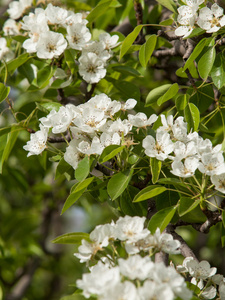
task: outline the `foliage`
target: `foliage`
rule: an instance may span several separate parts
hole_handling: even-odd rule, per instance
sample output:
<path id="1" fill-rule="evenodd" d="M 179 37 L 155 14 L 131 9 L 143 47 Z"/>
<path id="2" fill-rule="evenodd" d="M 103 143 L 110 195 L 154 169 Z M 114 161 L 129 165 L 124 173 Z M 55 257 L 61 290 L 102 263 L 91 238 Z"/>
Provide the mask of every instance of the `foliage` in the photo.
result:
<path id="1" fill-rule="evenodd" d="M 64 251 L 77 252 L 81 245 L 90 241 L 87 233 L 97 224 L 107 222 L 120 216 L 147 217 L 147 226 L 151 233 L 168 232 L 176 239 L 183 238 L 181 253 L 184 257 L 190 256 L 189 245 L 199 259 L 206 259 L 218 266 L 225 264 L 224 259 L 220 254 L 225 243 L 225 164 L 224 160 L 225 140 L 225 111 L 224 32 L 225 18 L 222 7 L 201 1 L 176 2 L 171 0 L 149 1 L 96 0 L 78 1 L 64 0 L 56 5 L 52 3 L 20 0 L 2 8 L 4 17 L 1 21 L 0 56 L 0 164 L 1 208 L 0 265 L 0 299 L 18 299 L 82 299 L 78 289 L 75 293 L 74 285 L 67 290 L 66 286 L 80 276 L 81 268 L 70 265 L 73 258 Z M 86 218 L 84 228 L 67 228 L 62 225 L 79 207 Z M 218 295 L 200 290 L 200 278 L 197 286 L 188 286 L 200 298 L 217 299 Z M 17 288 L 26 274 L 29 279 L 28 285 Z M 224 295 L 222 284 L 215 282 L 219 287 L 212 291 Z M 181 258 L 170 257 L 176 265 L 181 264 Z M 191 260 L 185 260 L 183 267 L 192 275 L 185 263 L 189 264 Z M 157 249 L 151 256 L 157 260 Z M 198 246 L 196 240 L 203 241 L 204 245 Z M 63 247 L 57 244 L 73 244 Z M 69 276 L 62 281 L 68 270 Z M 37 288 L 41 283 L 43 289 Z"/>

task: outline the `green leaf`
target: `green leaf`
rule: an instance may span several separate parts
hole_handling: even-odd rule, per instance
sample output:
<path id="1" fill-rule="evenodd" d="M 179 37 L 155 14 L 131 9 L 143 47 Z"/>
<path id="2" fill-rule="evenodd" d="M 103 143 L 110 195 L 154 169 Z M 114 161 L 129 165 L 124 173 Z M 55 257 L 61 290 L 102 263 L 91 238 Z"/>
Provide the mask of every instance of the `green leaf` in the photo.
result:
<path id="1" fill-rule="evenodd" d="M 90 15 L 89 13 L 86 19 L 90 22 L 88 23 L 90 23 L 97 19 L 100 16 L 106 12 L 113 1 L 114 0 L 103 0 L 105 1 L 100 1 L 96 7 L 90 12 Z"/>
<path id="2" fill-rule="evenodd" d="M 19 67 L 18 68 L 19 73 L 23 75 L 26 79 L 27 77 L 28 82 L 31 84 L 35 77 L 34 72 L 34 70 L 31 65 L 30 62 L 27 62 L 23 64 Z"/>
<path id="3" fill-rule="evenodd" d="M 41 69 L 37 72 L 37 77 L 36 82 L 37 86 L 41 89 L 45 87 L 49 84 L 49 81 L 52 77 L 55 70 L 56 69 L 51 66 L 47 66 Z"/>
<path id="4" fill-rule="evenodd" d="M 157 40 L 157 36 L 155 35 L 151 35 L 146 42 L 141 47 L 139 53 L 139 58 L 140 62 L 143 67 L 146 67 L 151 56 L 155 48 Z"/>
<path id="5" fill-rule="evenodd" d="M 87 156 L 79 162 L 78 165 L 77 169 L 75 171 L 75 178 L 79 181 L 83 181 L 88 175 L 90 171 L 89 161 L 89 157 Z"/>
<path id="6" fill-rule="evenodd" d="M 119 90 L 124 97 L 129 98 L 133 98 L 137 100 L 141 99 L 140 98 L 140 90 L 137 86 L 130 82 L 125 81 L 115 80 L 114 82 L 114 86 Z"/>
<path id="7" fill-rule="evenodd" d="M 129 66 L 121 65 L 115 65 L 117 66 L 112 66 L 112 69 L 122 74 L 127 74 L 133 76 L 140 76 L 141 74 L 135 69 Z"/>
<path id="8" fill-rule="evenodd" d="M 152 177 L 152 183 L 155 184 L 158 180 L 160 174 L 162 162 L 158 160 L 155 158 L 150 158 L 150 165 Z"/>
<path id="9" fill-rule="evenodd" d="M 111 145 L 107 147 L 103 150 L 103 151 L 99 159 L 99 162 L 102 163 L 103 163 L 110 160 L 112 158 L 124 149 L 124 146 L 116 145 Z"/>
<path id="10" fill-rule="evenodd" d="M 173 13 L 177 13 L 177 8 L 173 0 L 157 0 L 158 3 L 165 7 L 169 10 L 173 12 Z"/>
<path id="11" fill-rule="evenodd" d="M 192 129 L 197 132 L 200 120 L 200 113 L 197 107 L 192 103 L 188 103 L 188 104 L 185 108 L 184 112 L 185 118 L 188 124 L 187 123 L 188 131 L 190 131 Z"/>
<path id="12" fill-rule="evenodd" d="M 0 83 L 0 103 L 6 99 L 10 91 L 10 87 L 6 87 L 3 83 Z"/>
<path id="13" fill-rule="evenodd" d="M 138 25 L 125 39 L 122 44 L 120 54 L 120 61 L 121 59 L 127 52 L 135 40 L 142 29 L 143 27 L 143 25 Z"/>
<path id="14" fill-rule="evenodd" d="M 56 169 L 55 180 L 59 178 L 62 175 L 72 168 L 64 159 L 65 158 L 62 158 L 59 163 Z"/>
<path id="15" fill-rule="evenodd" d="M 221 241 L 222 247 L 225 247 L 225 228 L 222 222 L 221 227 Z"/>
<path id="16" fill-rule="evenodd" d="M 56 102 L 45 102 L 47 103 L 38 104 L 41 106 L 49 112 L 52 110 L 58 111 L 62 105 L 60 103 Z"/>
<path id="17" fill-rule="evenodd" d="M 190 97 L 190 95 L 186 94 L 182 95 L 180 95 L 176 98 L 175 103 L 176 107 L 179 112 L 183 112 L 188 103 L 188 101 Z"/>
<path id="18" fill-rule="evenodd" d="M 27 61 L 33 57 L 30 57 L 28 53 L 25 53 L 21 55 L 7 63 L 7 68 L 8 74 L 9 72 L 11 76 L 12 75 L 18 67 L 22 65 Z M 4 71 L 5 67 L 4 65 L 0 70 L 0 74 L 4 76 L 3 73 L 3 69 Z"/>
<path id="19" fill-rule="evenodd" d="M 73 75 L 78 71 L 78 66 L 75 64 L 76 52 L 74 49 L 66 49 L 64 52 L 64 54 L 65 60 L 70 70 Z"/>
<path id="20" fill-rule="evenodd" d="M 167 101 L 173 97 L 178 93 L 179 89 L 179 87 L 177 83 L 176 83 L 171 86 L 169 88 L 164 95 L 161 96 L 157 101 L 157 105 L 159 106 L 163 104 L 163 103 Z"/>
<path id="21" fill-rule="evenodd" d="M 184 71 L 191 66 L 191 65 L 194 61 L 200 54 L 204 48 L 207 42 L 207 39 L 205 38 L 203 38 L 195 47 L 193 51 L 186 62 L 183 68 L 184 70 Z"/>
<path id="22" fill-rule="evenodd" d="M 158 183 L 163 184 L 172 185 L 176 188 L 186 192 L 190 192 L 187 188 L 185 184 L 180 181 L 179 179 L 175 178 L 162 178 L 158 180 Z"/>
<path id="23" fill-rule="evenodd" d="M 3 291 L 1 285 L 0 286 L 0 300 L 3 300 Z"/>
<path id="24" fill-rule="evenodd" d="M 225 66 L 224 59 L 222 53 L 219 53 L 216 57 L 215 61 L 212 68 L 210 76 L 211 76 L 214 84 L 218 89 L 220 89 L 224 86 L 225 82 Z"/>
<path id="25" fill-rule="evenodd" d="M 83 238 L 84 240 L 90 241 L 88 233 L 78 232 L 72 232 L 74 233 L 69 233 L 59 236 L 53 240 L 52 239 L 52 243 L 63 244 L 80 244 Z"/>
<path id="26" fill-rule="evenodd" d="M 146 105 L 145 105 L 146 107 L 149 106 L 157 101 L 158 101 L 159 98 L 165 94 L 172 85 L 170 84 L 167 84 L 160 86 L 150 91 L 150 92 L 147 96 L 146 101 Z"/>
<path id="27" fill-rule="evenodd" d="M 109 181 L 107 187 L 107 191 L 112 200 L 114 200 L 120 196 L 127 187 L 133 174 L 133 169 L 129 170 L 127 170 L 123 172 L 119 172 L 119 173 L 113 175 Z"/>
<path id="28" fill-rule="evenodd" d="M 141 190 L 135 197 L 133 201 L 133 202 L 137 202 L 144 201 L 144 200 L 152 198 L 162 193 L 167 190 L 166 188 L 162 186 L 152 185 Z"/>
<path id="29" fill-rule="evenodd" d="M 179 201 L 179 205 L 178 210 L 179 216 L 182 216 L 188 213 L 193 210 L 193 209 L 199 205 L 200 201 L 200 199 L 192 199 L 188 197 L 181 197 Z"/>
<path id="30" fill-rule="evenodd" d="M 215 42 L 214 39 L 213 39 L 209 46 L 209 48 L 205 54 L 201 57 L 198 63 L 198 70 L 201 77 L 205 80 L 206 80 L 213 66 L 216 56 L 216 51 L 214 46 Z"/>
<path id="31" fill-rule="evenodd" d="M 159 228 L 161 232 L 163 231 L 170 222 L 172 219 L 176 211 L 177 207 L 178 206 L 172 206 L 163 209 L 154 214 L 150 220 L 148 225 L 148 229 L 150 230 L 152 234 L 156 231 L 157 228 Z"/>
<path id="32" fill-rule="evenodd" d="M 225 229 L 225 211 L 223 209 L 222 214 L 222 222 Z"/>
<path id="33" fill-rule="evenodd" d="M 4 145 L 4 149 L 2 155 L 0 159 L 0 174 L 2 174 L 3 166 L 4 163 L 8 158 L 17 139 L 17 138 L 19 131 L 13 126 L 11 129 L 10 133 L 8 133 L 7 138 L 6 144 Z"/>
<path id="34" fill-rule="evenodd" d="M 87 188 L 94 179 L 94 177 L 90 177 L 81 182 L 77 183 L 72 187 L 71 192 L 71 193 L 68 198 L 67 198 L 62 210 L 61 215 L 70 207 L 79 199 L 86 190 Z"/>

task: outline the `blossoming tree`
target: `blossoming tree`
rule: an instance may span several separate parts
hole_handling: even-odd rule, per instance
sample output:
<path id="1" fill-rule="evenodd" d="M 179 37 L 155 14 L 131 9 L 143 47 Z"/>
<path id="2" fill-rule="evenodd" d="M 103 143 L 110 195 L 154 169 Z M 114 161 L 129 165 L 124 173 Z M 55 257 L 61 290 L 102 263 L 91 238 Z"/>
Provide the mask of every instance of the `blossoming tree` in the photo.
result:
<path id="1" fill-rule="evenodd" d="M 54 237 L 53 243 L 77 245 L 75 255 L 87 268 L 81 279 L 77 280 L 73 295 L 67 299 L 160 299 L 225 299 L 225 278 L 206 260 L 200 260 L 185 240 L 181 228 L 191 228 L 198 233 L 209 234 L 215 227 L 221 241 L 221 249 L 225 244 L 225 163 L 224 159 L 225 139 L 225 67 L 223 54 L 225 42 L 225 18 L 223 4 L 197 0 L 176 1 L 170 0 L 145 1 L 137 0 L 118 1 L 114 0 L 61 2 L 20 0 L 10 2 L 8 7 L 3 8 L 4 18 L 0 40 L 0 96 L 1 108 L 0 151 L 2 179 L 9 172 L 14 156 L 19 172 L 14 172 L 15 182 L 30 182 L 35 181 L 34 168 L 38 162 L 44 169 L 35 173 L 41 177 L 49 176 L 71 186 L 67 196 L 55 195 L 51 190 L 40 184 L 36 190 L 44 188 L 43 196 L 47 191 L 49 199 L 59 198 L 57 213 L 65 214 L 78 202 L 106 204 L 116 214 L 111 222 L 98 226 L 90 233 L 73 232 Z M 35 260 L 13 279 L 8 280 L 3 272 L 0 278 L 5 299 L 24 299 L 30 281 L 24 283 L 24 275 L 31 279 L 41 260 Z M 46 244 L 48 223 L 52 212 L 50 204 L 41 224 L 42 234 L 38 242 L 43 252 L 49 254 Z M 7 233 L 2 233 L 3 248 Z"/>

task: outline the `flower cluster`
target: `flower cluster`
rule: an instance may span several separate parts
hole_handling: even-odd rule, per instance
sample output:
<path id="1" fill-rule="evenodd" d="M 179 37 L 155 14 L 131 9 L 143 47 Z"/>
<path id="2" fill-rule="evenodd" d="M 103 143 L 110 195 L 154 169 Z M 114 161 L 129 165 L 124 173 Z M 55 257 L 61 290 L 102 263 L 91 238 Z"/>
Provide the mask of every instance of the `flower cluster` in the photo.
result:
<path id="1" fill-rule="evenodd" d="M 205 0 L 186 0 L 186 5 L 183 5 L 178 8 L 178 13 L 177 21 L 180 25 L 175 31 L 176 36 L 183 36 L 184 38 L 190 35 L 196 25 L 202 29 L 209 33 L 217 32 L 219 29 L 225 25 L 225 17 L 223 13 L 223 9 L 215 3 L 210 8 L 206 7 L 201 7 Z"/>
<path id="2" fill-rule="evenodd" d="M 76 169 L 80 160 L 84 158 L 85 155 L 100 155 L 104 149 L 106 147 L 110 145 L 119 145 L 129 139 L 128 134 L 134 125 L 140 127 L 150 125 L 157 120 L 157 116 L 153 115 L 148 119 L 146 115 L 142 113 L 137 114 L 136 116 L 128 115 L 128 119 L 120 120 L 122 119 L 116 116 L 121 111 L 131 110 L 136 105 L 137 101 L 133 99 L 128 99 L 123 105 L 120 101 L 112 100 L 105 94 L 100 94 L 92 98 L 84 104 L 76 106 L 70 104 L 60 107 L 59 111 L 52 110 L 47 116 L 40 119 L 41 125 L 41 130 L 31 135 L 31 141 L 23 148 L 29 152 L 28 155 L 40 154 L 47 146 L 47 134 L 51 128 L 51 132 L 55 134 L 64 133 L 69 129 L 72 139 L 72 140 L 66 150 L 64 158 L 74 169 Z"/>
<path id="3" fill-rule="evenodd" d="M 150 157 L 156 157 L 156 159 L 163 161 L 168 158 L 172 160 L 171 169 L 172 167 L 171 173 L 179 177 L 188 178 L 194 176 L 196 170 L 198 169 L 202 174 L 210 176 L 211 182 L 215 185 L 215 189 L 225 194 L 225 163 L 221 144 L 214 147 L 209 139 L 204 139 L 196 132 L 187 133 L 187 124 L 182 117 L 178 117 L 174 122 L 172 114 L 166 119 L 164 115 L 161 115 L 162 126 L 157 129 L 155 138 L 149 135 L 143 140 L 143 145 L 146 155 Z"/>
<path id="4" fill-rule="evenodd" d="M 85 81 L 92 84 L 100 81 L 106 74 L 106 63 L 112 55 L 111 48 L 115 47 L 119 37 L 116 35 L 111 36 L 107 33 L 100 34 L 99 41 L 93 41 L 89 30 L 86 26 L 88 22 L 81 13 L 77 13 L 55 6 L 50 3 L 46 8 L 47 9 L 38 8 L 23 17 L 22 22 L 20 22 L 20 26 L 24 33 L 30 37 L 23 42 L 23 48 L 29 53 L 36 53 L 37 57 L 43 59 L 48 59 L 57 58 L 68 48 L 74 49 L 79 51 L 79 73 Z M 20 4 L 25 2 L 12 1 L 14 14 L 11 11 L 11 7 L 8 11 L 11 18 L 6 21 L 3 27 L 4 35 L 14 35 L 20 33 L 18 25 L 14 20 L 21 16 L 24 10 L 21 11 Z"/>
<path id="5" fill-rule="evenodd" d="M 177 266 L 177 270 L 182 273 L 188 273 L 192 277 L 191 282 L 193 284 L 198 286 L 198 287 L 201 291 L 201 296 L 202 296 L 206 299 L 213 299 L 216 297 L 218 289 L 218 291 L 220 298 L 218 299 L 224 300 L 225 298 L 225 279 L 222 275 L 218 274 L 216 274 L 217 270 L 214 266 L 211 268 L 210 264 L 206 261 L 201 261 L 200 263 L 193 259 L 193 257 L 189 257 L 185 258 L 182 265 Z"/>
<path id="6" fill-rule="evenodd" d="M 82 245 L 78 248 L 79 252 L 74 255 L 79 258 L 81 262 L 91 262 L 96 264 L 89 267 L 90 273 L 83 274 L 82 280 L 77 280 L 77 287 L 83 290 L 83 295 L 87 298 L 93 295 L 102 300 L 113 300 L 120 299 L 139 300 L 156 299 L 161 300 L 165 299 L 170 300 L 180 297 L 182 299 L 191 299 L 192 295 L 191 291 L 187 289 L 184 278 L 171 266 L 167 267 L 162 263 L 154 263 L 149 256 L 149 254 L 160 250 L 169 253 L 179 253 L 179 249 L 180 243 L 169 234 L 163 233 L 161 234 L 159 228 L 153 236 L 149 230 L 144 227 L 145 218 L 125 216 L 126 217 L 120 217 L 116 223 L 107 224 L 98 226 L 91 232 L 90 237 L 91 242 L 82 239 Z M 118 243 L 120 243 L 120 247 L 125 248 L 125 256 L 121 257 Z"/>

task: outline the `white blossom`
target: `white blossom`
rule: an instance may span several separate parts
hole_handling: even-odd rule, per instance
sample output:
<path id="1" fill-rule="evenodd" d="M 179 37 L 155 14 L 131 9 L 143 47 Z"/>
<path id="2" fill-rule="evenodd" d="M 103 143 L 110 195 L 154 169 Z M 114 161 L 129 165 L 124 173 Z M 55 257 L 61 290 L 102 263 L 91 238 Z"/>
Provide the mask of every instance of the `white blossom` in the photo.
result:
<path id="1" fill-rule="evenodd" d="M 201 162 L 199 162 L 199 164 L 198 169 L 203 173 L 210 176 L 215 175 L 219 175 L 223 173 L 225 173 L 225 166 L 223 154 L 220 152 L 212 153 L 214 152 L 210 152 L 208 153 L 203 153 L 203 155 L 201 157 Z"/>
<path id="2" fill-rule="evenodd" d="M 37 48 L 37 55 L 39 58 L 48 59 L 52 59 L 53 57 L 57 57 L 61 55 L 67 47 L 67 43 L 62 34 L 60 33 L 55 32 L 51 31 L 46 31 L 48 32 L 42 33 L 40 34 L 39 39 L 37 43 L 36 50 Z"/>
<path id="3" fill-rule="evenodd" d="M 145 154 L 150 157 L 155 157 L 159 160 L 161 160 L 163 161 L 168 158 L 168 156 L 174 149 L 174 145 L 170 138 L 170 136 L 168 133 L 158 132 L 156 134 L 156 140 L 151 136 L 149 135 L 144 139 L 142 143 L 143 147 L 145 150 Z"/>
<path id="4" fill-rule="evenodd" d="M 136 279 L 143 280 L 147 279 L 149 276 L 150 272 L 152 272 L 154 267 L 154 264 L 148 256 L 142 257 L 139 255 L 134 255 L 127 258 L 129 259 L 124 259 L 120 258 L 118 261 L 121 274 L 122 274 L 132 280 Z"/>
<path id="5" fill-rule="evenodd" d="M 23 14 L 26 8 L 30 7 L 32 3 L 32 0 L 20 0 L 18 1 L 13 1 L 9 3 L 9 9 L 7 11 L 11 19 L 16 19 L 20 18 Z"/>
<path id="6" fill-rule="evenodd" d="M 189 157 L 184 160 L 184 164 L 182 161 L 175 159 L 171 166 L 172 168 L 171 173 L 179 177 L 188 178 L 193 176 L 195 172 L 199 165 L 199 161 L 198 158 L 194 157 Z"/>
<path id="7" fill-rule="evenodd" d="M 135 99 L 130 98 L 130 99 L 127 100 L 122 106 L 122 110 L 130 110 L 134 108 L 136 106 L 137 102 Z"/>
<path id="8" fill-rule="evenodd" d="M 148 280 L 146 280 L 142 286 L 138 288 L 138 292 L 140 299 L 141 300 L 173 300 L 174 298 L 174 294 L 173 292 L 167 284 L 157 284 L 156 282 Z"/>
<path id="9" fill-rule="evenodd" d="M 77 149 L 77 148 L 79 144 L 80 140 L 73 139 L 70 143 L 68 147 L 67 146 L 66 151 L 64 155 L 64 160 L 69 164 L 75 169 L 78 167 L 78 163 L 86 156 Z"/>
<path id="10" fill-rule="evenodd" d="M 99 41 L 103 41 L 105 45 L 105 49 L 109 50 L 110 49 L 117 46 L 117 44 L 119 37 L 118 35 L 112 35 L 112 36 L 108 33 L 103 33 L 99 35 Z"/>
<path id="11" fill-rule="evenodd" d="M 102 78 L 104 78 L 106 74 L 106 70 L 104 67 L 104 61 L 99 58 L 95 53 L 88 53 L 81 55 L 81 56 L 78 61 L 79 61 L 80 65 L 79 66 L 79 72 L 80 74 L 86 82 L 91 83 L 91 84 L 99 82 Z"/>
<path id="12" fill-rule="evenodd" d="M 116 238 L 122 241 L 128 240 L 130 242 L 135 242 L 139 240 L 140 239 L 144 238 L 149 234 L 149 230 L 144 228 L 145 217 L 140 217 L 136 216 L 134 217 L 127 216 L 123 217 L 120 217 L 116 223 L 115 228 L 114 234 Z"/>
<path id="13" fill-rule="evenodd" d="M 111 224 L 107 224 L 101 225 L 96 226 L 94 230 L 90 233 L 90 239 L 95 242 L 101 243 L 101 245 L 105 247 L 108 245 L 109 239 L 114 239 L 114 231 L 115 225 L 113 221 Z"/>
<path id="14" fill-rule="evenodd" d="M 215 175 L 211 176 L 211 182 L 215 185 L 215 189 L 223 193 L 225 193 L 225 172 L 219 175 Z"/>
<path id="15" fill-rule="evenodd" d="M 212 33 L 217 31 L 222 27 L 225 25 L 225 17 L 223 14 L 223 9 L 220 7 L 215 3 L 214 3 L 210 10 L 208 7 L 204 7 L 200 10 L 199 15 L 199 17 L 197 23 L 202 29 L 206 30 L 207 33 Z"/>
<path id="16" fill-rule="evenodd" d="M 125 281 L 121 283 L 118 283 L 117 285 L 110 289 L 105 293 L 101 296 L 98 298 L 101 300 L 138 300 L 137 290 L 135 285 L 131 282 L 129 281 Z"/>
<path id="17" fill-rule="evenodd" d="M 65 9 L 61 8 L 57 6 L 53 6 L 50 2 L 45 10 L 45 13 L 48 20 L 51 24 L 63 24 L 68 15 L 68 11 Z"/>
<path id="18" fill-rule="evenodd" d="M 36 155 L 40 154 L 47 146 L 46 144 L 48 135 L 48 128 L 43 127 L 45 126 L 40 125 L 40 130 L 36 132 L 31 134 L 30 139 L 31 140 L 27 142 L 27 145 L 23 146 L 24 149 L 29 152 L 27 156 Z"/>
<path id="19" fill-rule="evenodd" d="M 3 31 L 5 36 L 12 35 L 12 36 L 17 35 L 21 34 L 20 33 L 20 25 L 18 24 L 17 23 L 14 19 L 9 18 L 3 25 Z"/>
<path id="20" fill-rule="evenodd" d="M 102 245 L 99 243 L 95 242 L 91 243 L 83 239 L 82 241 L 82 245 L 78 247 L 78 253 L 74 253 L 74 257 L 75 255 L 79 260 L 80 258 L 80 263 L 87 262 L 99 251 L 102 250 Z"/>
<path id="21" fill-rule="evenodd" d="M 91 34 L 89 30 L 86 26 L 81 23 L 76 23 L 69 26 L 67 28 L 67 33 L 66 37 L 68 41 L 70 46 L 72 49 L 81 50 L 89 42 L 91 38 Z M 84 55 L 83 52 L 82 55 Z"/>
<path id="22" fill-rule="evenodd" d="M 82 55 L 86 53 L 87 53 L 91 52 L 96 54 L 99 58 L 105 62 L 112 56 L 109 53 L 109 51 L 105 50 L 105 46 L 103 42 L 101 41 L 92 41 L 85 45 L 83 46 L 82 51 Z"/>
<path id="23" fill-rule="evenodd" d="M 129 114 L 128 117 L 129 122 L 134 126 L 139 128 L 143 127 L 150 126 L 156 121 L 158 117 L 154 114 L 152 114 L 148 119 L 147 116 L 143 113 L 140 112 L 134 115 Z"/>
<path id="24" fill-rule="evenodd" d="M 83 295 L 87 298 L 91 296 L 92 294 L 97 295 L 101 295 L 105 294 L 109 290 L 115 288 L 118 283 L 120 282 L 120 278 L 119 267 L 115 267 L 109 269 L 108 266 L 103 264 L 99 262 L 99 263 L 92 268 L 90 273 L 83 274 L 82 278 L 81 280 L 77 280 L 76 285 L 77 283 L 77 287 L 83 290 Z"/>

